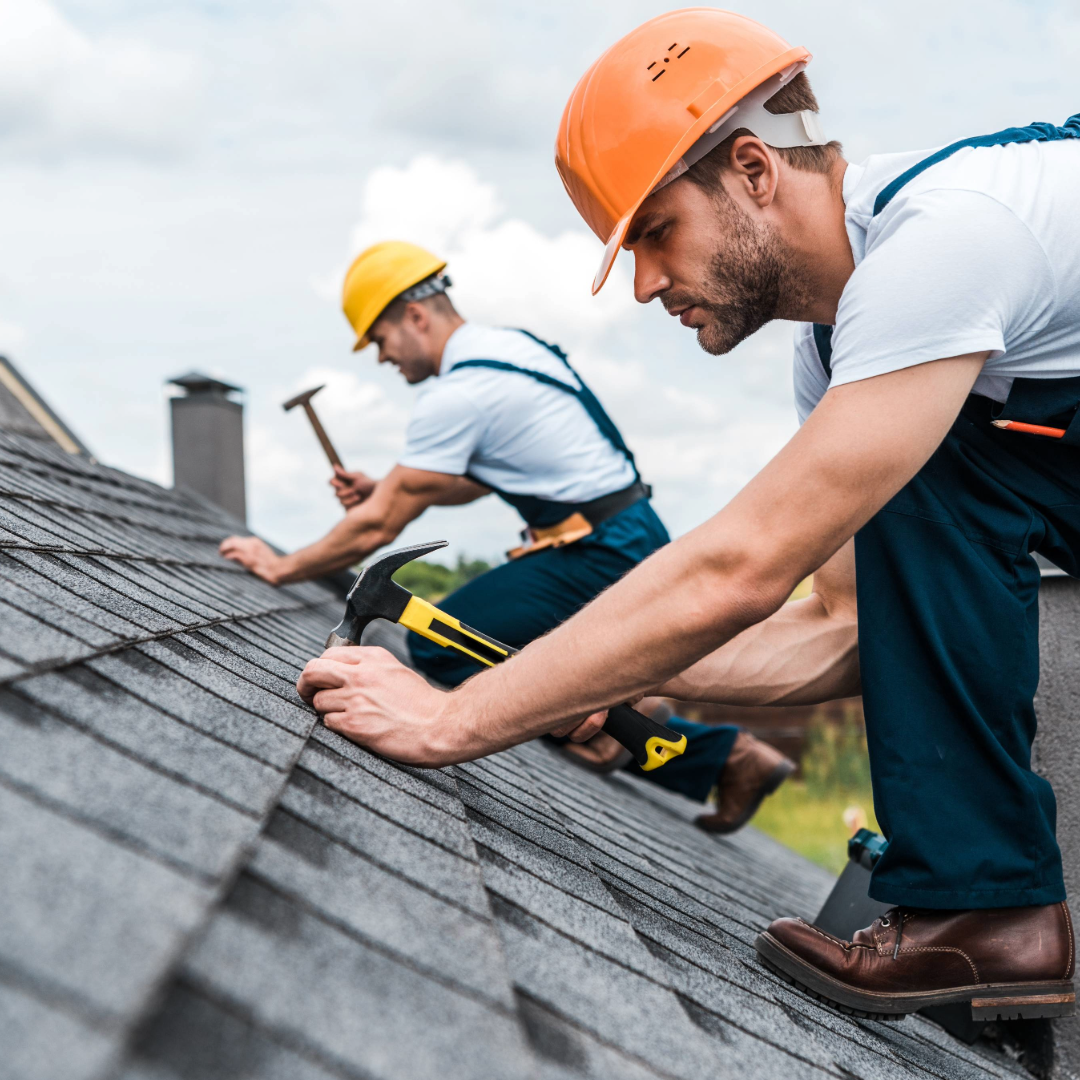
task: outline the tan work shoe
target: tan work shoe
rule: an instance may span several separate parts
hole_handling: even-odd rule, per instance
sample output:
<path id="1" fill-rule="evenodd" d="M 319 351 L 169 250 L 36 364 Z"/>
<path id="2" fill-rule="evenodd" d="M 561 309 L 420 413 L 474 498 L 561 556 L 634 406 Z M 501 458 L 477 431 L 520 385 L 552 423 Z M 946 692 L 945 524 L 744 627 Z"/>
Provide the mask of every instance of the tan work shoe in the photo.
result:
<path id="1" fill-rule="evenodd" d="M 739 731 L 718 781 L 717 810 L 713 813 L 699 816 L 695 823 L 705 831 L 722 834 L 734 832 L 746 824 L 755 813 L 766 796 L 774 792 L 796 768 L 796 764 L 774 748 L 743 731 Z"/>
<path id="2" fill-rule="evenodd" d="M 969 1002 L 973 1020 L 1016 1019 L 1068 1016 L 1074 1014 L 1074 945 L 1071 919 L 1065 902 L 1048 906 L 958 911 L 928 911 L 892 908 L 849 942 L 833 937 L 797 918 L 776 919 L 754 944 L 763 963 L 786 981 L 846 1013 L 874 1019 L 896 1018 L 929 1006 Z"/>

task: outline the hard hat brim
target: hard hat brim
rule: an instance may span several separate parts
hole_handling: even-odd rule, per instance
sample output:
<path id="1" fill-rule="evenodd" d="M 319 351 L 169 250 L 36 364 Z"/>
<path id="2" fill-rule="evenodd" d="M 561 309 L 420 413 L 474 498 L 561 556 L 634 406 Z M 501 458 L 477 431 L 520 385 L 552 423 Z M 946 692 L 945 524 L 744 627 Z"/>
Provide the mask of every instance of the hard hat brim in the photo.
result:
<path id="1" fill-rule="evenodd" d="M 699 113 L 697 120 L 678 141 L 646 189 L 617 223 L 607 239 L 601 261 L 592 284 L 592 294 L 596 295 L 606 282 L 634 217 L 641 206 L 688 149 L 696 143 L 715 122 L 763 82 L 794 64 L 800 63 L 804 66 L 810 62 L 812 55 L 804 47 L 793 47 L 750 75 Z"/>

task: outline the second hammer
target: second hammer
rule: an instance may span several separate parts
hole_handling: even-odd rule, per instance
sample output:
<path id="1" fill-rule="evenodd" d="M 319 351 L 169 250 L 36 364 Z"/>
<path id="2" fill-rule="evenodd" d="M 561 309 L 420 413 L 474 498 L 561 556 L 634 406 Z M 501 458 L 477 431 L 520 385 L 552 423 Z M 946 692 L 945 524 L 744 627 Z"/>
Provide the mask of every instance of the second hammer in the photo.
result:
<path id="1" fill-rule="evenodd" d="M 325 384 L 299 394 L 283 403 L 283 409 L 287 412 L 298 406 L 302 406 L 326 455 L 332 466 L 343 469 L 343 464 L 320 421 L 317 416 L 311 403 L 312 397 L 324 388 Z"/>

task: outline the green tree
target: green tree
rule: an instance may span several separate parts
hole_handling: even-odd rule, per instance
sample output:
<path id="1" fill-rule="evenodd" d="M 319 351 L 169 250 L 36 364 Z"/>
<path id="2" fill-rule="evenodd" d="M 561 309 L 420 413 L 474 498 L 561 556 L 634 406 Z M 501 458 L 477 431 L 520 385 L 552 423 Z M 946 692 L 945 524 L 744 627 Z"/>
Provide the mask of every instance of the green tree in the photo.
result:
<path id="1" fill-rule="evenodd" d="M 480 559 L 468 559 L 460 555 L 454 568 L 439 563 L 422 560 L 415 560 L 405 565 L 395 573 L 394 580 L 415 594 L 431 602 L 436 602 L 493 567 L 487 561 Z"/>

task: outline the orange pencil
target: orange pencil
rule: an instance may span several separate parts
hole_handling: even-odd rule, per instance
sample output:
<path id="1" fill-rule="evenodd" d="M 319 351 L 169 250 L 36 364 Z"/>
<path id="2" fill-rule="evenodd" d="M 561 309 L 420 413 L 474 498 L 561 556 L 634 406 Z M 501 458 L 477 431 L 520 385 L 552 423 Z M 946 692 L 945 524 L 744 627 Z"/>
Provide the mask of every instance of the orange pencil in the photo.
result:
<path id="1" fill-rule="evenodd" d="M 1066 433 L 1065 429 L 1007 420 L 993 420 L 993 425 L 1001 429 L 1056 438 L 1062 438 Z"/>

